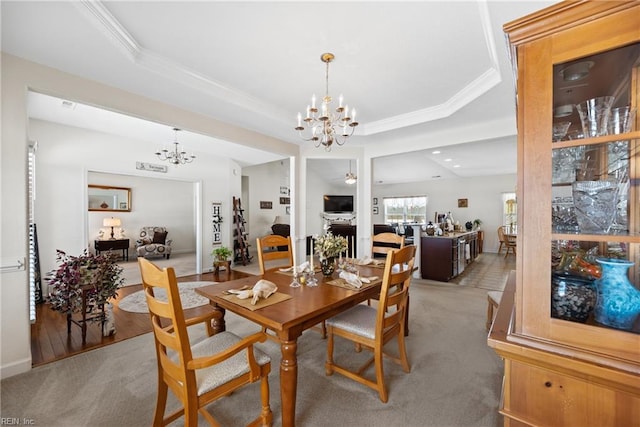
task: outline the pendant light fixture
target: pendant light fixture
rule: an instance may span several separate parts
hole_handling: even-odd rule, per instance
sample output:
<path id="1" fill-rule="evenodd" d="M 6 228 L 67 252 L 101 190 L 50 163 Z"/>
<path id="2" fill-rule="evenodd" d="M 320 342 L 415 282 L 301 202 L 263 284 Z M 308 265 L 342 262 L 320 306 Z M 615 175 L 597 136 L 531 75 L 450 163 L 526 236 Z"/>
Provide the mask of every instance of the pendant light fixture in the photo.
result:
<path id="1" fill-rule="evenodd" d="M 349 172 L 346 174 L 345 181 L 346 184 L 351 185 L 355 184 L 357 181 L 357 177 L 351 170 L 351 160 L 349 160 Z"/>
<path id="2" fill-rule="evenodd" d="M 172 128 L 175 133 L 174 146 L 173 151 L 171 151 L 167 148 L 163 148 L 163 149 L 155 153 L 160 160 L 167 161 L 175 165 L 184 164 L 193 162 L 196 157 L 195 155 L 188 155 L 184 148 L 181 149 L 178 142 L 177 135 L 180 129 L 176 128 Z"/>

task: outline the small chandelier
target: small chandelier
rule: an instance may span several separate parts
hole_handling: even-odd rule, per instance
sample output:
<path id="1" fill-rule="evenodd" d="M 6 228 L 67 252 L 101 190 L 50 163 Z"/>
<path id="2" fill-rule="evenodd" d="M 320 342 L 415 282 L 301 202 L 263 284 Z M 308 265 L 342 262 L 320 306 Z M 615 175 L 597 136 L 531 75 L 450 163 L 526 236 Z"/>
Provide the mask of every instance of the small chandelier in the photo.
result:
<path id="1" fill-rule="evenodd" d="M 306 117 L 302 118 L 301 112 L 297 116 L 297 125 L 294 129 L 298 131 L 301 138 L 306 141 L 314 141 L 316 148 L 321 145 L 325 147 L 326 151 L 330 151 L 334 142 L 341 147 L 352 134 L 359 123 L 355 120 L 356 112 L 354 107 L 350 113 L 347 105 L 343 106 L 343 96 L 339 95 L 339 101 L 338 106 L 335 110 L 335 113 L 330 110 L 330 106 L 332 99 L 329 93 L 329 64 L 336 57 L 331 53 L 325 53 L 321 55 L 321 59 L 326 65 L 326 92 L 321 104 L 320 113 L 316 105 L 316 100 L 315 93 L 312 97 L 311 104 L 306 107 Z M 306 131 L 306 136 L 302 133 Z"/>
<path id="2" fill-rule="evenodd" d="M 165 148 L 155 153 L 160 160 L 167 161 L 175 165 L 184 164 L 193 162 L 196 157 L 195 155 L 188 155 L 185 150 L 179 148 L 179 144 L 177 138 L 177 134 L 181 130 L 177 128 L 173 128 L 174 133 L 175 131 L 174 147 L 173 151 L 169 151 L 169 149 Z"/>
<path id="3" fill-rule="evenodd" d="M 349 172 L 346 174 L 345 179 L 345 183 L 349 185 L 352 185 L 356 183 L 357 181 L 357 177 L 351 170 L 351 160 L 349 160 Z"/>

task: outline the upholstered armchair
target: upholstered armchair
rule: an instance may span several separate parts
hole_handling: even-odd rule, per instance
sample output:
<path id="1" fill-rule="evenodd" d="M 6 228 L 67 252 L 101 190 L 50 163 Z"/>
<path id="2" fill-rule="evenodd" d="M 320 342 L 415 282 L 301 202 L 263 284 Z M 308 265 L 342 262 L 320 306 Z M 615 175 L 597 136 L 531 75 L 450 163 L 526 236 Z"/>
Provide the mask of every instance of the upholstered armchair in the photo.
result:
<path id="1" fill-rule="evenodd" d="M 276 223 L 271 226 L 272 232 L 274 235 L 278 235 L 284 237 L 289 237 L 290 235 L 290 224 L 278 223 Z M 288 246 L 279 246 L 277 251 L 284 251 L 288 250 Z"/>
<path id="2" fill-rule="evenodd" d="M 136 252 L 138 257 L 148 258 L 161 256 L 167 259 L 170 259 L 172 240 L 166 238 L 168 233 L 165 227 L 158 227 L 152 226 L 150 227 L 143 227 L 140 232 L 139 237 L 136 241 Z"/>

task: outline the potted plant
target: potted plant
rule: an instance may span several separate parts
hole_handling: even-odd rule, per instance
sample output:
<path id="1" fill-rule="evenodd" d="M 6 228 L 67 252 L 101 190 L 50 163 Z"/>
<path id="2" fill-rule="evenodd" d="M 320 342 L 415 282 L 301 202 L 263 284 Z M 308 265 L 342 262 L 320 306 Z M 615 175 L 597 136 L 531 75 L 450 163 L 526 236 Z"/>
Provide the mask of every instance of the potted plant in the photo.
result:
<path id="1" fill-rule="evenodd" d="M 82 302 L 83 292 L 86 292 L 86 305 L 92 309 L 101 308 L 107 304 L 110 299 L 117 296 L 117 291 L 124 281 L 122 274 L 123 269 L 116 262 L 117 254 L 110 252 L 105 252 L 98 255 L 89 254 L 86 250 L 79 256 L 71 256 L 57 249 L 56 259 L 59 264 L 58 269 L 50 271 L 47 280 L 53 288 L 49 299 L 52 309 L 68 314 L 82 312 Z"/>
<path id="2" fill-rule="evenodd" d="M 481 220 L 476 218 L 476 219 L 473 220 L 473 223 L 475 230 L 479 230 L 482 223 L 482 221 Z"/>
<path id="3" fill-rule="evenodd" d="M 215 260 L 216 261 L 220 261 L 222 262 L 227 261 L 232 254 L 232 251 L 228 248 L 224 246 L 222 246 L 212 250 L 212 255 L 214 256 Z"/>

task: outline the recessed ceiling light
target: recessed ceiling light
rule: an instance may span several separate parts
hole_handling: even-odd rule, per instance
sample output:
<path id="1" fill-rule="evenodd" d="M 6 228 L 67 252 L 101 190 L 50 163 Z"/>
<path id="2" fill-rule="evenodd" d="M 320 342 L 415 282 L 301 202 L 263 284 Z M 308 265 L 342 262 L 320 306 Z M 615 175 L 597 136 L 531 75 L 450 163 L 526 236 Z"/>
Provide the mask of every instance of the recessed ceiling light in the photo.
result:
<path id="1" fill-rule="evenodd" d="M 455 165 L 452 167 L 457 168 L 461 167 L 459 166 L 461 165 Z"/>
<path id="2" fill-rule="evenodd" d="M 432 151 L 432 154 L 439 154 L 442 152 L 439 150 L 436 150 Z"/>
<path id="3" fill-rule="evenodd" d="M 446 162 L 449 162 L 453 160 L 450 158 L 448 158 L 443 160 Z"/>

